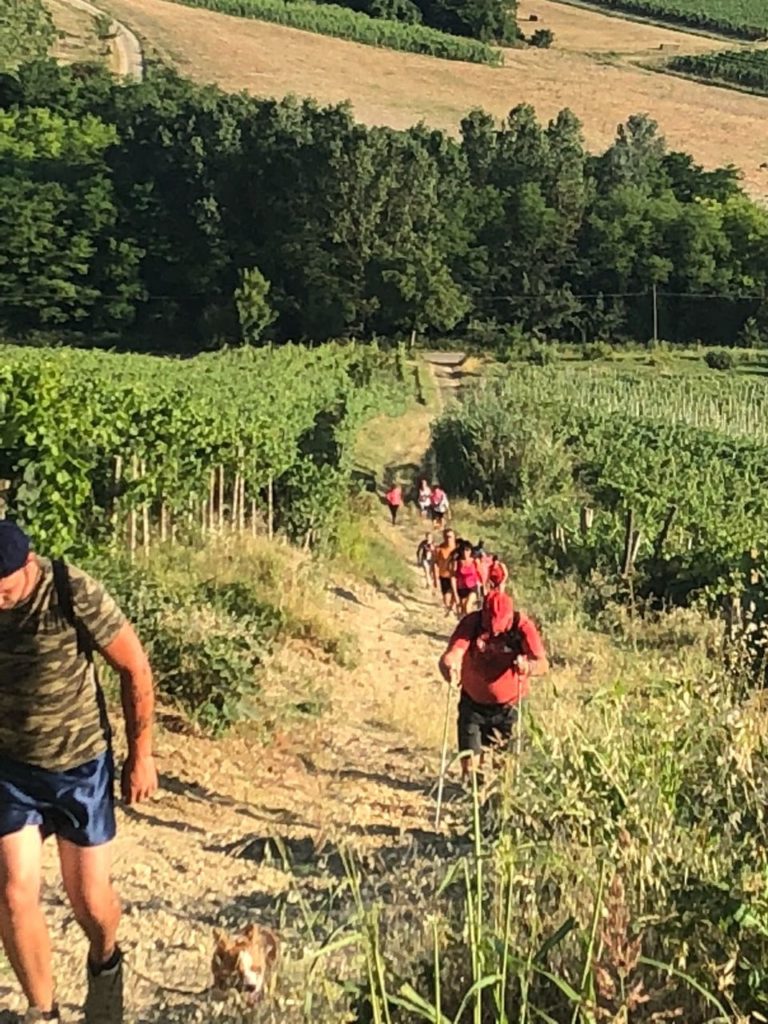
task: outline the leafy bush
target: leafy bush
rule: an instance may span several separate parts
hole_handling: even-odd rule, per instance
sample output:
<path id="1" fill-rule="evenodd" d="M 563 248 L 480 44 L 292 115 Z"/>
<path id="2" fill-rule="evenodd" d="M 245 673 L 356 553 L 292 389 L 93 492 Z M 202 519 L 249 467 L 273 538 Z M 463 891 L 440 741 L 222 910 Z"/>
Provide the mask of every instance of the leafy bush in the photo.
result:
<path id="1" fill-rule="evenodd" d="M 256 672 L 272 648 L 284 622 L 278 609 L 248 599 L 241 588 L 234 583 L 219 587 L 211 583 L 198 587 L 180 588 L 177 583 L 169 587 L 151 571 L 121 559 L 106 559 L 103 555 L 89 567 L 104 583 L 133 623 L 149 655 L 161 698 L 178 705 L 211 734 L 216 736 L 241 719 L 248 717 L 258 690 Z"/>
<path id="2" fill-rule="evenodd" d="M 528 41 L 531 46 L 538 48 L 549 48 L 553 45 L 555 37 L 553 32 L 549 29 L 537 29 L 531 36 Z"/>
<path id="3" fill-rule="evenodd" d="M 583 360 L 592 361 L 609 360 L 613 358 L 613 348 L 609 343 L 601 341 L 584 345 L 581 349 L 581 355 Z"/>
<path id="4" fill-rule="evenodd" d="M 425 26 L 381 19 L 339 5 L 314 3 L 309 0 L 178 0 L 188 6 L 204 8 L 241 17 L 258 19 L 326 35 L 349 39 L 366 44 L 449 59 L 498 66 L 504 62 L 501 52 L 480 41 L 451 35 Z"/>
<path id="5" fill-rule="evenodd" d="M 707 365 L 712 369 L 723 371 L 732 370 L 735 365 L 735 360 L 733 354 L 727 350 L 719 349 L 714 349 L 707 352 L 704 358 Z"/>

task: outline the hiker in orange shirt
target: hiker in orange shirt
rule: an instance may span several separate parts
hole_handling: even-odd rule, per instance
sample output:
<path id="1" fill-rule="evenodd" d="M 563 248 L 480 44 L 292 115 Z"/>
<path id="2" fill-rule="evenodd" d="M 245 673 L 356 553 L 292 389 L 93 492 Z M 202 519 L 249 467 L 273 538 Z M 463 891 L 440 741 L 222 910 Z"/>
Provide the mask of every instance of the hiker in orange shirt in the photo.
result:
<path id="1" fill-rule="evenodd" d="M 541 637 L 533 621 L 522 612 L 516 611 L 511 596 L 498 590 L 486 596 L 482 609 L 465 616 L 457 626 L 439 663 L 439 671 L 449 684 L 456 673 L 459 677 L 461 693 L 458 714 L 458 743 L 460 752 L 471 751 L 461 758 L 462 779 L 466 780 L 472 767 L 482 767 L 484 753 L 490 746 L 507 747 L 519 716 L 520 705 L 529 692 L 529 677 L 543 675 L 548 669 L 548 661 Z"/>

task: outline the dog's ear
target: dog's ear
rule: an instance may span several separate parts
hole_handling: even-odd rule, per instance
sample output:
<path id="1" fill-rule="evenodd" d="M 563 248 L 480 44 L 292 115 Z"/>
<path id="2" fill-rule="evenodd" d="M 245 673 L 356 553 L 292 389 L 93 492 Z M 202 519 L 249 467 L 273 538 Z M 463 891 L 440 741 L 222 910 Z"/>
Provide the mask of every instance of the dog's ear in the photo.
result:
<path id="1" fill-rule="evenodd" d="M 228 947 L 228 938 L 225 932 L 218 928 L 214 928 L 213 933 L 214 945 L 216 950 L 222 949 Z"/>

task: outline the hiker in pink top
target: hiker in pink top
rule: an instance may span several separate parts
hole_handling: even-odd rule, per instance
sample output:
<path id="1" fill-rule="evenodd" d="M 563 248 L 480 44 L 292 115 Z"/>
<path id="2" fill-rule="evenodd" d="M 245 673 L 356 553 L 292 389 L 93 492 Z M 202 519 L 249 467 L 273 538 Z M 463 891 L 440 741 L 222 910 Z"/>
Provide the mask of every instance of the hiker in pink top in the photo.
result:
<path id="1" fill-rule="evenodd" d="M 471 543 L 467 541 L 461 541 L 458 550 L 453 573 L 454 593 L 457 604 L 457 613 L 460 618 L 468 614 L 470 599 L 476 595 L 481 581 Z"/>
<path id="2" fill-rule="evenodd" d="M 403 504 L 403 496 L 402 487 L 398 484 L 394 484 L 385 495 L 385 499 L 389 509 L 393 526 L 396 524 L 398 512 Z"/>
<path id="3" fill-rule="evenodd" d="M 449 509 L 449 502 L 446 494 L 437 483 L 432 489 L 431 498 L 431 512 L 434 524 L 438 527 L 442 527 Z"/>

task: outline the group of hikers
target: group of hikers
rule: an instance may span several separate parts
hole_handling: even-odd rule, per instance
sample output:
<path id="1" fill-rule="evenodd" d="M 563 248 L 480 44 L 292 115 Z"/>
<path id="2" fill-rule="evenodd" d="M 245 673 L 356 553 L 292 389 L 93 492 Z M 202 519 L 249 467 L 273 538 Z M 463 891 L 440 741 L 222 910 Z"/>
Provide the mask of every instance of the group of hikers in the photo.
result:
<path id="1" fill-rule="evenodd" d="M 482 540 L 475 543 L 457 536 L 452 528 L 444 527 L 440 544 L 435 544 L 431 530 L 426 532 L 417 549 L 416 559 L 424 574 L 425 586 L 440 591 L 446 616 L 454 613 L 461 618 L 468 613 L 472 604 L 482 605 L 485 596 L 495 590 L 504 590 L 509 574 L 506 566 L 496 553 L 488 553 Z"/>
<path id="2" fill-rule="evenodd" d="M 449 512 L 449 503 L 446 493 L 437 483 L 431 484 L 426 478 L 422 478 L 418 483 L 416 491 L 416 501 L 422 520 L 431 520 L 437 528 L 441 528 Z M 390 486 L 385 495 L 385 500 L 390 512 L 392 524 L 396 525 L 399 511 L 405 503 L 403 488 L 400 484 L 395 482 Z"/>
<path id="3" fill-rule="evenodd" d="M 484 542 L 461 538 L 446 520 L 450 518 L 450 503 L 442 487 L 422 477 L 414 491 L 420 517 L 442 530 L 442 539 L 436 543 L 432 530 L 426 531 L 416 550 L 416 560 L 423 573 L 426 588 L 439 591 L 446 616 L 455 615 L 459 621 L 438 664 L 440 674 L 450 684 L 457 684 L 460 694 L 458 707 L 457 736 L 463 781 L 469 780 L 472 771 L 481 772 L 486 751 L 501 751 L 510 744 L 524 699 L 529 695 L 529 678 L 548 672 L 548 660 L 538 628 L 531 618 L 516 608 L 512 597 L 507 591 L 509 569 L 497 554 L 488 551 Z M 394 525 L 404 501 L 402 486 L 394 483 L 385 495 Z"/>

